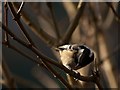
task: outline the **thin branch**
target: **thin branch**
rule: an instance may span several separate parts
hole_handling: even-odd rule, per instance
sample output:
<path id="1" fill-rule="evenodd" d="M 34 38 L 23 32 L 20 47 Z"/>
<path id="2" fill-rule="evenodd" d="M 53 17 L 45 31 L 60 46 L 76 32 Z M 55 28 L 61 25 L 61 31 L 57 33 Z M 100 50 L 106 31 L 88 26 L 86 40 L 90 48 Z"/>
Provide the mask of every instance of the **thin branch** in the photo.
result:
<path id="1" fill-rule="evenodd" d="M 9 32 L 10 34 L 12 36 L 14 40 L 18 41 L 21 44 L 27 48 L 32 50 L 36 55 L 40 57 L 39 51 L 35 47 L 32 47 L 29 44 L 27 44 L 16 37 L 12 32 L 10 32 L 8 29 L 7 32 Z M 70 85 L 67 84 L 67 82 L 66 82 L 65 81 L 63 82 L 63 78 L 59 74 L 57 74 L 57 72 L 56 72 L 51 67 L 49 67 L 48 63 L 46 62 L 46 60 L 43 60 L 44 58 L 41 58 L 43 62 L 45 63 L 45 64 L 52 72 L 56 74 L 56 76 L 58 76 L 59 80 L 61 80 L 62 83 L 64 84 L 66 87 L 70 88 Z M 56 62 L 50 60 L 48 62 L 54 64 L 54 65 L 57 64 L 57 65 L 60 65 L 57 63 Z M 39 63 L 40 64 L 42 63 L 40 61 L 37 61 L 36 60 L 34 62 L 38 64 Z M 10 47 L 12 47 L 14 50 L 18 51 L 16 48 L 12 47 L 11 45 Z M 6 30 L 7 28 L 5 28 L 4 24 L 3 27 Z M 24 54 L 19 51 L 19 53 Z M 41 57 L 42 57 L 42 56 Z M 47 58 L 47 57 L 46 57 Z M 33 61 L 33 60 L 32 60 Z M 52 70 L 51 69 L 52 69 Z M 59 75 L 59 76 L 58 75 Z M 67 86 L 66 86 L 67 85 Z"/>
<path id="2" fill-rule="evenodd" d="M 89 76 L 81 76 L 80 74 L 76 74 L 75 72 L 70 70 L 64 66 L 60 64 L 59 64 L 53 60 L 39 52 L 38 49 L 34 48 L 36 47 L 30 46 L 28 45 L 30 44 L 27 44 L 22 41 L 18 38 L 6 27 L 0 22 L 0 26 L 7 32 L 8 32 L 11 37 L 13 37 L 13 39 L 17 41 L 17 42 L 21 44 L 32 51 L 38 56 L 40 56 L 38 57 L 42 59 L 42 61 L 47 62 L 54 65 L 67 73 L 75 78 L 79 80 L 90 82 L 92 82 L 96 83 L 95 80 L 96 79 L 93 75 Z"/>
<path id="3" fill-rule="evenodd" d="M 0 22 L 0 26 L 7 32 L 8 32 L 11 37 L 19 43 L 32 51 L 37 55 L 39 56 L 39 53 L 38 49 L 37 49 L 34 47 L 24 42 L 15 36 L 7 27 Z M 51 62 L 51 59 L 48 59 L 47 61 L 52 64 L 56 64 L 57 66 L 57 63 L 52 60 Z M 41 54 L 40 54 L 41 57 L 43 55 Z M 46 56 L 46 58 L 47 58 L 47 57 Z M 58 63 L 58 65 L 59 65 L 59 64 Z"/>
<path id="4" fill-rule="evenodd" d="M 35 46 L 34 43 L 25 29 L 21 21 L 20 20 L 20 15 L 17 14 L 11 2 L 8 2 L 8 4 L 10 8 L 11 12 L 13 15 L 14 19 L 17 23 L 21 30 L 24 34 L 24 35 L 29 42 L 29 44 Z"/>
<path id="5" fill-rule="evenodd" d="M 106 48 L 106 44 L 104 38 L 105 38 L 103 33 L 102 32 L 102 31 L 98 23 L 98 17 L 97 19 L 98 14 L 97 16 L 93 10 L 92 15 L 94 19 L 95 27 L 97 31 L 98 29 L 98 32 L 96 32 L 100 35 L 97 35 L 98 39 L 99 40 L 97 40 L 99 44 L 99 42 L 103 45 L 98 47 L 100 48 L 99 52 L 100 51 L 98 55 L 99 55 L 103 56 L 103 55 L 108 53 Z M 105 74 L 107 78 L 106 80 L 108 81 L 110 87 L 114 86 L 115 87 L 116 87 L 116 83 L 114 75 L 112 71 L 111 70 L 111 66 L 112 68 L 110 61 L 109 63 L 109 59 L 106 63 L 107 63 L 107 68 L 105 62 L 102 67 L 103 67 L 103 69 L 105 72 Z M 99 57 L 100 58 L 97 60 L 101 60 L 100 56 Z M 102 62 L 100 61 L 97 63 Z M 111 76 L 111 78 L 108 77 Z M 100 32 L 102 33 L 99 33 Z M 104 52 L 104 53 L 103 54 L 103 52 Z"/>
<path id="6" fill-rule="evenodd" d="M 67 81 L 58 74 L 60 73 L 57 73 L 48 63 L 47 65 L 47 61 L 46 63 L 43 59 L 44 64 L 45 63 L 44 67 L 45 65 L 48 71 L 49 70 L 56 78 L 57 76 L 57 78 L 63 85 L 69 89 L 73 88 L 68 84 L 70 83 L 66 82 Z"/>
<path id="7" fill-rule="evenodd" d="M 99 69 L 98 68 L 97 63 L 101 62 L 100 61 L 100 53 L 99 40 L 99 24 L 101 19 L 99 17 L 100 15 L 101 17 L 99 8 L 95 9 L 94 10 L 94 6 L 93 8 L 91 4 L 89 4 L 89 6 L 92 16 L 94 23 L 95 27 L 94 25 L 95 29 L 95 43 L 97 55 L 97 59 L 95 61 L 95 70 Z M 96 4 L 97 4 L 97 3 L 96 2 Z M 98 5 L 97 6 L 98 8 Z M 97 12 L 97 13 L 96 14 L 96 12 Z"/>
<path id="8" fill-rule="evenodd" d="M 31 14 L 32 11 L 33 12 L 30 8 L 31 12 L 28 11 L 28 9 L 31 7 L 27 6 L 25 6 L 27 7 L 23 9 L 23 11 L 22 15 L 23 19 L 25 22 L 26 23 L 27 23 L 29 27 L 30 27 L 33 32 L 34 33 L 41 39 L 47 43 L 51 46 L 52 46 L 58 41 L 56 39 L 45 32 L 40 26 L 38 20 L 34 14 Z M 18 8 L 18 4 L 16 3 L 14 3 L 14 5 L 17 9 Z"/>
<path id="9" fill-rule="evenodd" d="M 114 19 L 114 14 L 111 9 L 110 7 L 108 11 L 108 12 L 106 16 L 106 17 L 102 23 L 101 28 L 103 30 L 108 30 L 108 29 L 111 25 Z M 117 5 L 118 4 L 115 4 L 115 8 Z"/>
<path id="10" fill-rule="evenodd" d="M 102 84 L 100 82 L 100 75 L 99 71 L 95 71 L 94 70 L 93 75 L 95 78 L 94 80 L 96 81 L 94 81 L 99 89 L 100 90 L 104 90 Z"/>
<path id="11" fill-rule="evenodd" d="M 110 7 L 115 16 L 117 17 L 119 22 L 120 22 L 120 17 L 117 13 L 112 5 L 112 3 L 108 2 L 105 3 L 109 6 L 107 7 Z"/>
<path id="12" fill-rule="evenodd" d="M 60 45 L 67 43 L 68 43 L 74 31 L 78 24 L 79 20 L 81 17 L 83 13 L 86 3 L 87 2 L 82 2 L 81 4 L 81 8 L 80 5 L 75 16 L 74 20 L 73 21 L 69 26 L 64 36 L 60 42 Z"/>
<path id="13" fill-rule="evenodd" d="M 4 23 L 7 28 L 8 26 L 8 9 L 7 2 L 5 2 L 4 5 L 4 17 L 5 15 L 4 19 Z M 9 45 L 9 38 L 7 32 L 5 32 L 5 43 L 6 41 Z"/>
<path id="14" fill-rule="evenodd" d="M 2 44 L 15 51 L 23 56 L 27 58 L 33 62 L 38 63 L 40 66 L 42 63 L 43 62 L 39 62 L 28 55 L 20 50 L 14 46 L 10 44 L 5 43 L 7 42 L 2 42 Z"/>
<path id="15" fill-rule="evenodd" d="M 60 34 L 59 31 L 55 17 L 54 10 L 53 9 L 52 2 L 47 2 L 47 6 L 49 7 L 52 17 L 53 22 L 54 24 L 56 35 L 58 39 L 60 38 Z"/>
<path id="16" fill-rule="evenodd" d="M 19 16 L 21 12 L 25 3 L 24 4 L 23 0 L 17 12 L 17 13 Z"/>
<path id="17" fill-rule="evenodd" d="M 36 63 L 40 65 L 42 65 L 48 69 L 46 70 L 48 70 L 59 79 L 60 82 L 68 88 L 70 89 L 71 87 L 58 73 L 47 63 L 43 61 L 45 64 L 44 64 L 40 61 L 34 59 L 29 56 L 15 47 L 15 46 L 9 44 L 8 46 L 6 42 L 5 44 L 3 41 L 2 45 L 3 43 L 6 47 L 7 46 L 12 49 L 24 56 L 31 60 L 31 61 Z"/>
<path id="18" fill-rule="evenodd" d="M 45 56 L 41 53 L 34 47 L 30 47 L 30 46 L 19 39 L 6 27 L 2 24 L 2 28 L 9 33 L 10 36 L 14 38 L 13 39 L 17 41 L 17 42 L 21 44 L 27 48 L 31 50 L 42 59 L 49 63 L 50 63 L 60 68 L 65 71 L 65 72 L 70 74 L 71 75 L 72 75 L 76 78 L 78 78 L 77 76 L 78 76 L 75 72 L 71 71 L 62 65 L 59 64 L 46 56 Z M 86 81 L 91 81 L 92 80 L 91 76 L 90 78 L 79 77 L 80 80 L 81 78 L 83 81 L 88 80 Z M 0 25 L 1 27 L 1 23 Z M 75 75 L 76 76 L 74 76 L 74 75 Z"/>
<path id="19" fill-rule="evenodd" d="M 97 53 L 98 51 L 98 60 L 99 60 L 97 64 L 95 65 L 98 66 L 98 65 L 101 61 L 101 60 L 100 56 L 104 56 L 102 55 L 107 54 L 106 44 L 105 43 L 104 38 L 105 38 L 103 33 L 102 32 L 102 31 L 99 24 L 98 25 L 99 21 L 97 20 L 99 20 L 97 16 L 99 16 L 99 13 L 95 13 L 95 10 L 94 12 L 92 7 L 90 7 L 90 9 L 92 13 L 93 19 L 95 26 L 96 32 L 97 30 L 96 35 L 96 40 L 97 38 L 96 42 L 98 50 Z M 106 64 L 103 64 L 103 69 L 105 72 L 105 76 L 106 74 L 107 79 L 106 79 L 108 82 L 111 88 L 113 86 L 111 85 L 116 86 L 116 83 L 114 75 L 110 68 L 111 68 L 111 63 L 110 65 L 109 59 L 106 63 L 107 63 L 107 67 L 106 68 Z M 99 41 L 102 45 L 102 46 L 99 45 Z M 107 77 L 111 76 L 111 78 L 109 78 Z M 100 86 L 101 86 L 99 82 L 98 84 Z M 99 12 L 98 9 L 97 11 Z"/>
<path id="20" fill-rule="evenodd" d="M 103 64 L 104 62 L 105 61 L 109 59 L 107 58 L 113 57 L 111 56 L 115 55 L 116 52 L 119 52 L 120 48 L 120 45 L 116 46 L 114 50 L 105 57 L 101 59 L 101 60 L 98 64 L 98 66 Z"/>

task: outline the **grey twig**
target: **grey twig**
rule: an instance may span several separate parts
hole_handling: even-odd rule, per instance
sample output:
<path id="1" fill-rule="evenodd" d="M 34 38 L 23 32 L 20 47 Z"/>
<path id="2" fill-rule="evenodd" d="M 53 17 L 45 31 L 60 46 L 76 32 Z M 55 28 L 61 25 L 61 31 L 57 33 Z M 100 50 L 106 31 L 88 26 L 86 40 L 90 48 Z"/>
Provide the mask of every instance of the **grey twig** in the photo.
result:
<path id="1" fill-rule="evenodd" d="M 17 13 L 19 16 L 25 3 L 22 1 L 20 6 L 17 12 Z"/>
<path id="2" fill-rule="evenodd" d="M 106 57 L 102 58 L 100 62 L 99 61 L 98 66 L 102 65 L 104 62 L 104 61 L 108 60 L 108 58 L 112 57 L 114 55 L 118 52 L 119 52 L 120 48 L 120 45 L 116 46 L 114 50 L 107 55 Z"/>
<path id="3" fill-rule="evenodd" d="M 29 44 L 35 46 L 34 43 L 25 29 L 21 21 L 20 22 L 20 17 L 16 12 L 11 2 L 8 2 L 8 4 L 13 15 L 14 19 L 17 23 L 21 30 L 24 34 L 24 35 L 29 42 Z"/>
<path id="4" fill-rule="evenodd" d="M 51 72 L 53 72 L 66 87 L 70 88 L 70 85 L 65 80 L 63 80 L 63 78 L 58 73 L 52 69 L 53 68 L 48 65 L 48 63 L 46 62 L 46 58 L 48 58 L 46 56 L 42 57 L 42 53 L 40 54 L 39 51 L 37 50 L 37 48 L 31 46 L 29 44 L 26 44 L 25 42 L 22 41 L 23 41 L 17 38 L 12 32 L 10 32 L 10 30 L 8 30 L 8 28 L 3 25 L 2 25 L 3 29 L 6 30 L 6 32 L 8 32 L 11 35 L 11 37 L 13 37 L 14 40 L 15 40 L 27 48 L 33 51 L 38 56 L 42 59 L 43 63 L 45 63 L 44 65 L 46 65 L 49 68 L 49 70 L 51 70 Z M 55 62 L 50 60 L 49 58 L 48 61 L 50 63 L 54 64 L 55 66 L 56 64 L 59 65 L 58 63 Z M 9 46 L 12 47 L 15 50 L 18 51 L 19 53 L 24 54 L 25 57 L 26 55 L 18 50 L 15 47 L 12 46 Z M 34 62 L 36 62 L 37 64 L 39 63 L 40 64 L 42 63 L 40 61 L 37 62 L 37 61 L 34 61 Z M 27 56 L 28 58 L 31 58 Z M 33 60 L 32 61 L 33 61 Z M 63 82 L 64 81 L 64 82 Z"/>
<path id="5" fill-rule="evenodd" d="M 14 50 L 20 54 L 24 56 L 33 62 L 34 62 L 42 66 L 47 68 L 47 70 L 48 70 L 60 80 L 58 81 L 62 81 L 60 82 L 64 84 L 62 85 L 64 85 L 68 88 L 72 88 L 71 87 L 59 74 L 47 63 L 43 61 L 45 64 L 44 64 L 40 61 L 34 59 L 23 52 L 19 50 L 19 49 L 14 46 L 9 44 L 10 45 L 6 45 L 8 44 L 3 42 L 2 44 L 9 47 L 10 48 Z"/>
<path id="6" fill-rule="evenodd" d="M 8 27 L 8 9 L 7 2 L 4 2 L 4 17 L 5 15 L 4 20 L 5 26 Z M 5 32 L 5 42 L 9 44 L 9 38 L 7 32 Z"/>
<path id="7" fill-rule="evenodd" d="M 110 7 L 115 16 L 117 17 L 119 22 L 120 22 L 120 17 L 117 13 L 112 5 L 112 3 L 108 2 L 105 3 L 109 6 L 107 7 Z"/>
<path id="8" fill-rule="evenodd" d="M 39 65 L 43 64 L 40 62 L 39 62 L 28 55 L 20 50 L 14 46 L 5 42 L 2 42 L 2 44 L 13 50 L 17 52 L 23 56 L 27 58 L 33 62 L 38 63 L 39 63 Z"/>
<path id="9" fill-rule="evenodd" d="M 28 10 L 30 7 L 26 5 L 26 8 L 23 9 L 23 12 L 21 12 L 22 14 L 23 19 L 31 29 L 33 32 L 34 33 L 41 39 L 47 43 L 51 46 L 52 46 L 58 41 L 53 37 L 51 36 L 44 31 L 39 24 L 40 24 L 38 20 L 34 14 L 31 14 L 32 11 L 33 12 L 30 8 L 31 12 L 29 12 Z M 17 9 L 18 7 L 18 3 L 14 3 L 14 5 Z"/>
<path id="10" fill-rule="evenodd" d="M 71 37 L 71 36 L 73 33 L 78 24 L 79 20 L 81 17 L 83 13 L 86 3 L 87 2 L 82 2 L 81 4 L 81 8 L 79 5 L 79 7 L 76 14 L 74 19 L 70 25 L 69 26 L 63 38 L 62 39 L 61 41 L 60 39 L 60 44 L 63 44 L 68 43 Z"/>
<path id="11" fill-rule="evenodd" d="M 72 88 L 68 82 L 66 82 L 66 80 L 59 75 L 60 74 L 56 72 L 48 63 L 43 60 L 44 64 L 45 63 L 44 67 L 45 65 L 48 71 L 49 70 L 53 75 L 57 77 L 57 78 L 66 88 L 71 89 Z"/>
<path id="12" fill-rule="evenodd" d="M 53 8 L 52 3 L 53 2 L 47 2 L 47 6 L 49 7 L 52 17 L 53 22 L 54 24 L 56 35 L 58 39 L 60 38 L 60 34 L 59 31 L 55 17 Z"/>

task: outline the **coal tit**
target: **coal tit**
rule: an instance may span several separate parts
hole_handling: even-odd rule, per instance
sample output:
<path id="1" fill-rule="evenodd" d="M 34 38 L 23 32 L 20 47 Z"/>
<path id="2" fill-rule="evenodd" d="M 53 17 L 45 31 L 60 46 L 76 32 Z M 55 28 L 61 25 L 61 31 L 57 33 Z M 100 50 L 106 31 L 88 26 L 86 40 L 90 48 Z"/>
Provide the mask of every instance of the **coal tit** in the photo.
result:
<path id="1" fill-rule="evenodd" d="M 59 51 L 61 61 L 63 65 L 67 68 L 71 70 L 77 70 L 89 64 L 93 61 L 95 57 L 95 53 L 92 51 L 94 50 L 92 50 L 85 45 L 73 44 L 69 44 L 71 45 L 66 45 L 60 46 L 56 49 Z"/>

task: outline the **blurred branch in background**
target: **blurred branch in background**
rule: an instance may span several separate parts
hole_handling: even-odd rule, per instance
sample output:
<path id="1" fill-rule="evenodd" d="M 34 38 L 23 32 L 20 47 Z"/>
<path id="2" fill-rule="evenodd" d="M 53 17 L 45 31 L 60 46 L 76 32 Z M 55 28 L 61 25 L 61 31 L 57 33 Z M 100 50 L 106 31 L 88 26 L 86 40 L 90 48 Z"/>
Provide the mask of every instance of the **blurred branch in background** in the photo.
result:
<path id="1" fill-rule="evenodd" d="M 114 14 L 111 9 L 112 8 L 107 8 L 109 9 L 106 17 L 101 26 L 102 30 L 109 30 L 107 29 L 111 26 L 114 19 Z M 114 9 L 117 10 L 118 4 L 119 3 L 115 3 L 112 5 L 116 8 Z"/>
<path id="2" fill-rule="evenodd" d="M 110 7 L 114 14 L 117 18 L 117 19 L 120 23 L 120 17 L 112 5 L 112 3 L 106 2 L 106 4 Z"/>
<path id="3" fill-rule="evenodd" d="M 2 66 L 3 76 L 5 77 L 3 77 L 6 85 L 7 87 L 13 90 L 14 89 L 15 90 L 15 88 L 17 88 L 14 77 L 13 76 L 8 68 L 7 63 L 6 65 L 5 60 L 2 61 Z"/>
<path id="4" fill-rule="evenodd" d="M 101 26 L 101 21 L 100 10 L 96 8 L 96 13 L 94 11 L 90 11 L 94 13 L 92 13 L 95 24 L 96 32 L 97 30 L 96 35 L 96 40 L 97 38 L 96 43 L 97 48 L 96 52 L 97 50 L 97 55 L 98 59 L 97 63 L 101 62 L 100 59 L 101 61 L 101 57 L 105 56 L 103 55 L 108 55 L 107 46 L 105 41 L 105 37 L 103 31 L 102 29 L 101 31 L 100 24 Z M 110 62 L 110 58 L 109 61 L 108 59 L 106 63 L 103 63 L 101 67 L 104 72 L 104 75 L 103 75 L 105 79 L 107 76 L 107 80 L 105 81 L 108 81 L 108 84 L 110 88 L 114 87 L 115 88 L 119 87 L 117 85 L 117 80 L 116 82 L 115 78 L 112 68 L 112 64 Z M 95 8 L 91 9 L 94 10 Z M 107 66 L 106 64 L 107 63 Z"/>
<path id="5" fill-rule="evenodd" d="M 70 24 L 64 36 L 60 42 L 60 45 L 64 44 L 69 43 L 69 42 L 71 38 L 72 34 L 77 26 L 80 18 L 81 18 L 82 15 L 86 4 L 86 2 L 79 2 L 80 4 L 79 5 L 81 6 L 79 6 L 76 14 L 74 19 L 73 20 Z"/>
<path id="6" fill-rule="evenodd" d="M 31 7 L 28 5 L 26 5 L 26 8 L 20 13 L 22 13 L 22 17 L 25 23 L 28 24 L 28 25 L 31 29 L 38 37 L 43 39 L 46 43 L 53 45 L 54 45 L 54 44 L 57 40 L 53 37 L 48 34 L 41 28 L 39 24 L 40 24 L 37 17 L 36 16 L 34 12 L 35 11 L 32 11 Z M 17 9 L 18 7 L 18 3 L 14 3 L 14 5 Z M 31 12 L 28 11 L 29 8 Z M 42 17 L 43 19 L 45 18 L 43 17 Z M 33 12 L 32 14 L 30 13 Z"/>
<path id="7" fill-rule="evenodd" d="M 60 38 L 60 34 L 59 31 L 55 17 L 55 16 L 52 3 L 51 2 L 47 2 L 47 6 L 49 7 L 52 17 L 55 29 L 54 29 L 56 33 L 57 38 L 59 39 Z"/>
<path id="8" fill-rule="evenodd" d="M 4 7 L 4 17 L 5 15 L 4 22 L 5 26 L 8 26 L 8 7 L 6 1 L 4 4 L 5 9 Z M 5 43 L 6 41 L 9 45 L 8 36 L 7 32 L 6 31 L 5 34 Z"/>

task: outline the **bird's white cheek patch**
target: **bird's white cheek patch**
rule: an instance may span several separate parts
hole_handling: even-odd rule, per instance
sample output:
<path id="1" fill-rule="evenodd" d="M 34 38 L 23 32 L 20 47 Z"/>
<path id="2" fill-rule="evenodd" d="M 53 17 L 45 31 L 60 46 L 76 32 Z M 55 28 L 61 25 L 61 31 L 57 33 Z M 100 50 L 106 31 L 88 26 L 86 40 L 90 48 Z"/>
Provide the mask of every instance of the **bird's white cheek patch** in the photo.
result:
<path id="1" fill-rule="evenodd" d="M 81 49 L 80 52 L 82 53 L 84 50 L 85 49 Z"/>

